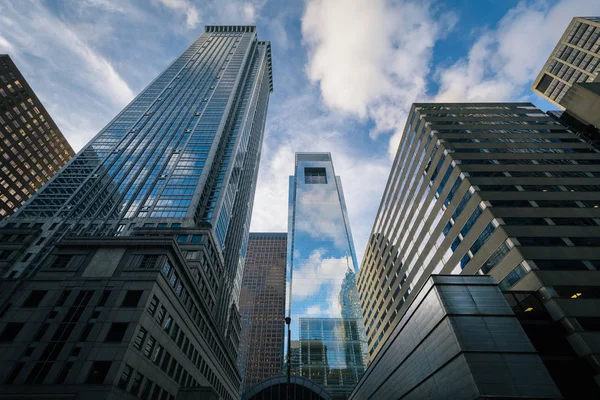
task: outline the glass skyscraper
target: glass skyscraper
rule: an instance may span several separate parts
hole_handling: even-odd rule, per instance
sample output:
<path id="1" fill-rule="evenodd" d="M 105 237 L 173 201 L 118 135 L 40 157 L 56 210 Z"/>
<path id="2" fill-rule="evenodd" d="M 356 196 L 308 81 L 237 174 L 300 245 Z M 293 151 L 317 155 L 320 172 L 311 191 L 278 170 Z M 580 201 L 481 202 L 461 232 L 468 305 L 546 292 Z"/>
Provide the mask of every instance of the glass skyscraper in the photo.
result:
<path id="1" fill-rule="evenodd" d="M 366 346 L 356 285 L 357 262 L 340 177 L 335 175 L 331 155 L 327 153 L 296 153 L 295 175 L 290 177 L 288 236 L 288 304 L 291 321 L 292 374 L 308 378 L 323 386 L 336 398 L 347 398 L 365 370 Z"/>
<path id="2" fill-rule="evenodd" d="M 235 365 L 240 329 L 238 302 L 268 102 L 272 88 L 270 42 L 258 41 L 255 26 L 207 26 L 205 32 L 97 135 L 56 176 L 0 227 L 0 271 L 2 275 L 0 301 L 0 353 L 7 354 L 4 346 L 25 346 L 33 339 L 37 347 L 54 346 L 31 356 L 12 351 L 0 366 L 0 380 L 8 384 L 36 383 L 41 384 L 62 383 L 55 391 L 78 392 L 77 385 L 92 382 L 109 391 L 112 386 L 153 398 L 172 398 L 180 386 L 212 386 L 222 398 L 234 398 L 238 395 L 239 373 Z M 72 359 L 52 347 L 81 346 L 95 341 L 100 350 Z M 21 307 L 43 308 L 55 304 L 56 310 L 25 320 Z M 104 358 L 104 341 L 123 348 L 118 357 Z M 127 318 L 115 308 L 124 306 L 140 310 Z M 77 307 L 67 313 L 61 323 L 63 308 Z"/>

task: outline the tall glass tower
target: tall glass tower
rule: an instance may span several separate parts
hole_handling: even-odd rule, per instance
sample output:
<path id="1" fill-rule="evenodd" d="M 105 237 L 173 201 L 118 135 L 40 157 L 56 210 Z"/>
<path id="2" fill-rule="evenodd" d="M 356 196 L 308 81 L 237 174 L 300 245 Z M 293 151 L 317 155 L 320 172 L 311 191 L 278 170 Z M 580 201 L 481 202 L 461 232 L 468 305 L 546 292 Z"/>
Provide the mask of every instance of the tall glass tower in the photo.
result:
<path id="1" fill-rule="evenodd" d="M 295 175 L 290 177 L 288 236 L 288 311 L 291 318 L 291 373 L 310 379 L 323 386 L 336 398 L 344 399 L 349 395 L 365 369 L 366 344 L 356 285 L 357 262 L 340 177 L 335 175 L 330 153 L 296 153 Z"/>
<path id="2" fill-rule="evenodd" d="M 77 385 L 88 379 L 98 384 L 117 385 L 125 390 L 141 391 L 138 380 L 131 390 L 137 369 L 135 359 L 154 356 L 153 350 L 162 349 L 153 361 L 167 380 L 174 379 L 181 385 L 197 384 L 213 386 L 224 399 L 237 396 L 240 376 L 235 364 L 240 328 L 238 302 L 268 102 L 272 87 L 270 43 L 257 40 L 256 26 L 207 26 L 205 32 L 142 92 L 12 217 L 2 222 L 0 242 L 1 308 L 0 322 L 25 330 L 17 338 L 29 338 L 28 333 L 48 324 L 52 332 L 54 321 L 42 316 L 33 323 L 21 324 L 19 308 L 32 302 L 19 303 L 18 299 L 33 293 L 44 301 L 53 301 L 62 289 L 87 294 L 59 301 L 61 308 L 76 300 L 79 306 L 121 302 L 120 288 L 130 293 L 129 280 L 134 279 L 137 292 L 127 304 L 151 315 L 119 322 L 129 324 L 118 342 L 136 341 L 138 353 L 126 363 L 118 360 L 91 360 L 90 376 L 67 374 L 61 383 Z M 2 366 L 0 374 L 13 382 L 53 383 L 54 368 L 61 368 L 61 359 L 41 360 L 23 359 L 15 352 Z M 165 398 L 175 394 L 178 386 L 153 380 L 147 388 Z M 51 340 L 78 341 L 67 330 Z M 98 282 L 99 277 L 109 289 L 89 288 L 90 281 Z M 152 316 L 162 328 L 160 335 L 153 333 Z M 124 383 L 115 378 L 120 373 L 128 375 Z M 118 313 L 106 313 L 105 319 L 118 318 Z M 92 337 L 105 335 L 90 328 Z M 89 364 L 68 367 L 90 369 Z M 45 362 L 55 363 L 46 370 Z M 169 350 L 176 345 L 181 351 Z"/>

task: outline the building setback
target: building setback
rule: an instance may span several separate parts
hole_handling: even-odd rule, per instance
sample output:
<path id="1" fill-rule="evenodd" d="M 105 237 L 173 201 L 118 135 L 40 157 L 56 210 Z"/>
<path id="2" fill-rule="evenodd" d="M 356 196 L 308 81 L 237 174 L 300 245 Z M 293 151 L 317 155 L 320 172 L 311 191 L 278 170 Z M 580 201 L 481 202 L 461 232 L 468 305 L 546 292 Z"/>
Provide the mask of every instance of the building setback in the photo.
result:
<path id="1" fill-rule="evenodd" d="M 0 149 L 2 153 L 0 160 L 0 219 L 7 217 L 23 204 L 44 184 L 74 156 L 73 150 L 27 82 L 9 56 L 0 54 Z"/>
<path id="2" fill-rule="evenodd" d="M 17 213 L 1 223 L 0 290 L 0 379 L 4 398 L 26 397 L 89 395 L 101 398 L 175 398 L 180 386 L 212 388 L 219 397 L 230 400 L 238 397 L 240 377 L 236 361 L 240 330 L 238 301 L 268 102 L 272 86 L 270 43 L 258 40 L 255 26 L 207 26 L 205 32 L 152 82 Z"/>
<path id="3" fill-rule="evenodd" d="M 288 286 L 290 303 L 288 313 L 291 318 L 291 373 L 306 378 L 323 387 L 336 399 L 346 399 L 366 369 L 366 346 L 356 287 L 357 261 L 340 177 L 335 175 L 331 153 L 296 153 L 295 175 L 290 177 L 288 236 Z"/>
<path id="4" fill-rule="evenodd" d="M 596 82 L 600 80 L 598 76 L 600 72 L 600 17 L 575 17 L 571 22 L 533 83 L 532 88 L 535 92 L 562 109 L 566 108 L 561 101 L 566 93 L 575 83 Z"/>
<path id="5" fill-rule="evenodd" d="M 286 270 L 287 233 L 250 233 L 247 250 L 239 305 L 242 330 L 238 360 L 238 366 L 241 373 L 244 393 L 261 381 L 282 374 L 283 368 L 285 300 Z"/>
<path id="6" fill-rule="evenodd" d="M 490 274 L 504 291 L 524 292 L 539 297 L 529 312 L 543 304 L 551 323 L 557 323 L 571 347 L 559 355 L 547 351 L 542 359 L 562 392 L 567 390 L 556 377 L 576 367 L 581 373 L 565 385 L 599 392 L 593 380 L 598 374 L 598 321 L 600 317 L 599 275 L 600 215 L 600 152 L 529 103 L 442 103 L 438 104 L 413 104 L 362 262 L 358 283 L 370 355 L 375 357 L 401 319 L 425 281 L 433 274 Z"/>

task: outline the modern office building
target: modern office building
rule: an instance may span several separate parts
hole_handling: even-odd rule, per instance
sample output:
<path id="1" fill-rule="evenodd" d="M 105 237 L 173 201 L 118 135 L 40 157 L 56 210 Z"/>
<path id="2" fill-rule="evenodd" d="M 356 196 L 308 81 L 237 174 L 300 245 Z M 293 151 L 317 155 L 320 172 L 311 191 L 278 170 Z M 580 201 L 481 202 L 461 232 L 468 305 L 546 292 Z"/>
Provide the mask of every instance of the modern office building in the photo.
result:
<path id="1" fill-rule="evenodd" d="M 242 391 L 246 392 L 260 382 L 266 379 L 281 375 L 283 370 L 285 301 L 287 233 L 250 233 L 247 250 L 239 306 L 242 330 L 238 356 L 238 365 L 242 378 Z"/>
<path id="2" fill-rule="evenodd" d="M 358 284 L 370 355 L 374 357 L 379 353 L 425 281 L 433 274 L 490 274 L 504 291 L 539 292 L 551 321 L 559 326 L 572 348 L 558 356 L 550 352 L 542 358 L 553 378 L 569 370 L 581 371 L 570 384 L 590 393 L 599 393 L 593 381 L 598 375 L 600 300 L 600 263 L 600 152 L 529 103 L 442 103 L 438 104 L 413 104 L 360 268 Z"/>
<path id="3" fill-rule="evenodd" d="M 572 86 L 561 101 L 566 113 L 570 114 L 570 116 L 580 121 L 585 125 L 593 127 L 597 130 L 600 129 L 600 80 L 599 82 L 583 83 L 577 83 Z"/>
<path id="4" fill-rule="evenodd" d="M 270 43 L 258 40 L 255 26 L 207 26 L 205 32 L 151 83 L 20 210 L 0 225 L 0 270 L 4 278 L 0 283 L 0 389 L 4 397 L 76 396 L 93 395 L 102 398 L 173 398 L 182 386 L 210 388 L 223 399 L 237 399 L 240 382 L 236 361 L 240 330 L 238 304 L 266 114 L 272 83 Z"/>
<path id="5" fill-rule="evenodd" d="M 73 150 L 27 82 L 9 56 L 0 54 L 0 149 L 2 153 L 0 160 L 0 219 L 7 217 L 22 205 L 44 184 L 74 156 Z"/>
<path id="6" fill-rule="evenodd" d="M 335 398 L 346 399 L 364 372 L 366 348 L 360 310 L 358 306 L 354 277 L 357 272 L 357 262 L 340 177 L 335 175 L 332 159 L 330 153 L 297 153 L 295 161 L 295 175 L 290 177 L 288 236 L 288 281 L 289 315 L 291 319 L 291 373 L 309 379 L 322 386 Z"/>
<path id="7" fill-rule="evenodd" d="M 351 399 L 405 400 L 412 399 L 447 400 L 500 399 L 564 399 L 520 324 L 517 316 L 499 289 L 493 277 L 483 276 L 433 275 L 415 293 L 415 297 L 379 353 L 372 362 L 352 394 Z"/>
<path id="8" fill-rule="evenodd" d="M 574 17 L 532 85 L 532 89 L 537 93 L 560 108 L 564 109 L 561 101 L 572 85 L 576 83 L 595 82 L 599 81 L 600 67 L 600 17 Z"/>

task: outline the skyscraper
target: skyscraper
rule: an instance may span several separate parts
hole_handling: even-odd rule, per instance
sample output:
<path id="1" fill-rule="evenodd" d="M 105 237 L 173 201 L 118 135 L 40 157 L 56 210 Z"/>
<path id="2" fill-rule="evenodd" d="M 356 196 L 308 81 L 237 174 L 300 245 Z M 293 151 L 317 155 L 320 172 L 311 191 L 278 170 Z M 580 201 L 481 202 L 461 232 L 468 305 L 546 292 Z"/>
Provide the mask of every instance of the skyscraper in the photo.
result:
<path id="1" fill-rule="evenodd" d="M 565 387 L 562 380 L 584 392 L 599 393 L 593 382 L 599 363 L 591 342 L 598 337 L 596 322 L 600 316 L 600 308 L 589 305 L 598 299 L 600 227 L 600 152 L 529 103 L 441 103 L 413 105 L 388 181 L 361 266 L 358 283 L 370 354 L 375 357 L 401 319 L 417 293 L 431 274 L 488 274 L 495 278 L 504 292 L 516 293 L 515 308 L 528 303 L 521 311 L 525 319 L 545 318 L 542 323 L 524 328 L 537 350 L 543 355 L 542 359 L 561 390 Z"/>
<path id="2" fill-rule="evenodd" d="M 0 219 L 7 217 L 23 204 L 61 168 L 65 165 L 75 153 L 14 63 L 9 56 L 0 54 L 0 148 L 3 156 L 0 160 Z"/>
<path id="3" fill-rule="evenodd" d="M 325 388 L 336 398 L 346 398 L 364 371 L 366 349 L 360 311 L 357 307 L 354 276 L 357 272 L 357 262 L 340 178 L 335 175 L 331 155 L 327 153 L 296 153 L 295 175 L 290 177 L 288 236 L 288 283 L 289 313 L 291 320 L 292 373 L 312 380 Z"/>
<path id="4" fill-rule="evenodd" d="M 562 102 L 563 97 L 574 83 L 599 82 L 600 64 L 600 17 L 575 17 L 569 25 L 532 85 L 532 89 L 543 97 L 557 106 L 564 109 Z"/>
<path id="5" fill-rule="evenodd" d="M 284 333 L 287 237 L 287 233 L 250 233 L 239 304 L 240 310 L 242 330 L 238 360 L 238 366 L 241 372 L 243 383 L 243 392 L 247 391 L 258 383 L 273 376 L 281 375 L 283 367 Z"/>
<path id="6" fill-rule="evenodd" d="M 33 393 L 76 393 L 86 383 L 107 398 L 120 389 L 149 398 L 173 398 L 180 386 L 211 386 L 225 400 L 237 397 L 241 378 L 235 364 L 240 331 L 238 302 L 266 114 L 272 83 L 270 43 L 258 40 L 255 26 L 207 26 L 205 32 L 143 91 L 18 212 L 2 224 L 0 234 L 15 239 L 8 243 L 2 239 L 2 306 L 0 316 L 0 352 L 5 355 L 0 363 L 0 378 L 6 393 L 22 391 L 22 384 L 37 383 L 27 389 Z"/>

